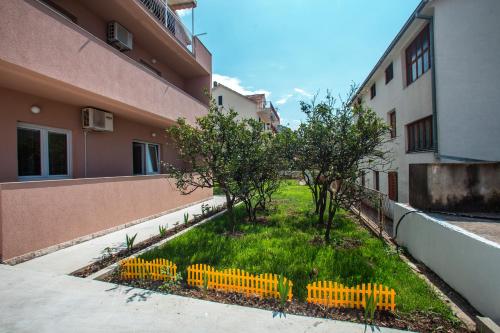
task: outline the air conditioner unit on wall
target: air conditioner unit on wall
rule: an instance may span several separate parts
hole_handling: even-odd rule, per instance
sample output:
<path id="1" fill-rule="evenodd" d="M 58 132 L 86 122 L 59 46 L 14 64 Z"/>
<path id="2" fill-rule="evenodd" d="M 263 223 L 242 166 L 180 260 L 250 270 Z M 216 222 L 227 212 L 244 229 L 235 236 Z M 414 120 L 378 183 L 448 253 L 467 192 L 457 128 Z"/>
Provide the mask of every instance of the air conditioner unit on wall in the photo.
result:
<path id="1" fill-rule="evenodd" d="M 89 107 L 87 107 L 82 109 L 82 126 L 84 129 L 88 129 L 96 131 L 109 132 L 113 132 L 113 114 L 109 112 Z"/>
<path id="2" fill-rule="evenodd" d="M 107 35 L 108 43 L 109 43 L 121 51 L 125 51 L 132 50 L 133 46 L 133 35 L 124 27 L 117 22 L 113 21 L 108 23 L 108 28 Z"/>

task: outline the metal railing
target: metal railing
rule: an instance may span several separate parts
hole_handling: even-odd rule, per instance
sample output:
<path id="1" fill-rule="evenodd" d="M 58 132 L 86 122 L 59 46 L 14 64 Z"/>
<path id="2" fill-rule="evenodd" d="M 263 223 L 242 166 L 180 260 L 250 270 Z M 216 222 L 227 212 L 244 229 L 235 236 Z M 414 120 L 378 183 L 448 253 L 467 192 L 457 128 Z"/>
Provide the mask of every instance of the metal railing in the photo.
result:
<path id="1" fill-rule="evenodd" d="M 165 27 L 177 40 L 182 45 L 188 49 L 193 54 L 193 50 L 192 43 L 193 37 L 192 33 L 182 22 L 180 18 L 173 10 L 169 8 L 167 0 L 139 0 L 151 14 L 155 17 L 157 21 Z"/>
<path id="2" fill-rule="evenodd" d="M 364 187 L 364 190 L 366 193 L 365 199 L 362 200 L 363 203 L 378 211 L 386 216 L 392 220 L 393 218 L 393 201 L 389 199 L 388 195 L 380 192 L 376 190 Z"/>

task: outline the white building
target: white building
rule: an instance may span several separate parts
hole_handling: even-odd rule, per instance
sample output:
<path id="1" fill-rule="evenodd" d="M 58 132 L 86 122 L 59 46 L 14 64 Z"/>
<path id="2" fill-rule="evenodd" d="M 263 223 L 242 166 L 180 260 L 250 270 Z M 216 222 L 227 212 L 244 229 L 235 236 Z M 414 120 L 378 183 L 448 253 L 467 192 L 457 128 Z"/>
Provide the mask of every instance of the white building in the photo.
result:
<path id="1" fill-rule="evenodd" d="M 264 123 L 266 130 L 277 132 L 277 127 L 280 123 L 280 119 L 278 114 L 271 102 L 267 103 L 264 94 L 247 95 L 243 95 L 215 81 L 212 90 L 212 94 L 218 106 L 227 110 L 232 109 L 238 113 L 237 120 L 250 119 L 258 120 L 260 122 Z"/>
<path id="2" fill-rule="evenodd" d="M 409 164 L 422 163 L 443 163 L 493 161 L 500 160 L 500 0 L 422 0 L 414 12 L 397 35 L 361 86 L 353 101 L 363 103 L 388 122 L 393 129 L 388 146 L 394 153 L 395 158 L 390 169 L 365 175 L 363 182 L 366 187 L 376 189 L 389 195 L 391 199 L 407 203 L 409 196 L 408 190 Z"/>

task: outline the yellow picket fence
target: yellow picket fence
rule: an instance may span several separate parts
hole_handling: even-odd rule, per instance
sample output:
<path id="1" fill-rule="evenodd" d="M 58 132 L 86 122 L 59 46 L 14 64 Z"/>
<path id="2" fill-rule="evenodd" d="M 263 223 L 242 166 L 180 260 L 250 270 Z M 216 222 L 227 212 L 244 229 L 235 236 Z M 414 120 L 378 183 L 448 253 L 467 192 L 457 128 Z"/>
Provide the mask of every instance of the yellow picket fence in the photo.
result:
<path id="1" fill-rule="evenodd" d="M 245 294 L 246 296 L 255 295 L 263 297 L 272 297 L 279 298 L 278 286 L 279 276 L 275 274 L 268 274 L 254 275 L 239 269 L 227 269 L 219 271 L 208 265 L 202 264 L 197 264 L 187 267 L 188 276 L 187 281 L 188 285 L 192 286 L 203 287 L 206 275 L 207 288 L 227 292 L 235 292 Z M 290 286 L 287 299 L 292 300 L 292 289 L 293 283 L 284 277 L 284 283 L 289 282 Z"/>
<path id="2" fill-rule="evenodd" d="M 121 261 L 120 266 L 121 279 L 139 279 L 162 280 L 166 281 L 167 280 L 175 279 L 177 271 L 177 265 L 168 260 L 158 258 L 151 261 L 146 261 L 140 258 L 129 258 Z"/>
<path id="3" fill-rule="evenodd" d="M 318 281 L 307 285 L 308 296 L 306 300 L 310 303 L 320 304 L 332 307 L 345 307 L 358 309 L 366 307 L 366 303 L 372 293 L 373 293 L 373 300 L 376 301 L 378 311 L 379 310 L 390 310 L 394 311 L 395 307 L 395 293 L 394 289 L 389 289 L 387 286 L 367 284 L 358 285 L 355 287 L 347 287 L 336 282 L 328 281 Z"/>

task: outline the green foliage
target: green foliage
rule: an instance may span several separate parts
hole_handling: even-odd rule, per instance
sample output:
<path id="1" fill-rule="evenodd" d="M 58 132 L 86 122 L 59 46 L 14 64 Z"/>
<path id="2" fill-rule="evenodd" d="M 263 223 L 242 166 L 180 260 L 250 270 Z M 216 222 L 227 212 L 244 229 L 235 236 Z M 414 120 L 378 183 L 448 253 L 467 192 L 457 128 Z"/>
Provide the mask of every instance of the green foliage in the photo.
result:
<path id="1" fill-rule="evenodd" d="M 278 285 L 278 289 L 280 304 L 281 310 L 283 310 L 286 303 L 287 302 L 290 289 L 290 281 L 286 280 L 283 274 L 279 275 Z"/>
<path id="2" fill-rule="evenodd" d="M 273 197 L 273 208 L 267 218 L 267 224 L 239 224 L 237 230 L 242 235 L 234 238 L 227 233 L 233 228 L 225 218 L 221 216 L 206 224 L 199 226 L 163 245 L 140 256 L 144 259 L 167 258 L 177 264 L 179 271 L 185 271 L 190 264 L 208 264 L 218 269 L 239 268 L 254 274 L 269 273 L 282 273 L 293 282 L 293 296 L 303 301 L 308 297 L 306 287 L 309 282 L 320 280 L 331 280 L 351 286 L 363 283 L 379 283 L 395 289 L 397 294 L 396 299 L 398 312 L 411 316 L 412 311 L 434 312 L 449 319 L 453 318 L 451 310 L 437 296 L 399 257 L 397 253 L 389 251 L 387 246 L 349 218 L 342 209 L 335 217 L 336 228 L 332 232 L 332 237 L 337 245 L 314 244 L 315 237 L 323 238 L 317 227 L 316 216 L 309 214 L 314 207 L 308 187 L 298 185 L 297 181 L 285 181 Z M 238 206 L 235 210 L 236 218 L 242 220 L 246 214 L 243 206 Z"/>
<path id="3" fill-rule="evenodd" d="M 160 237 L 165 237 L 165 236 L 167 232 L 167 225 L 159 225 L 159 233 Z"/>
<path id="4" fill-rule="evenodd" d="M 182 273 L 178 273 L 171 279 L 166 280 L 168 281 L 164 281 L 162 285 L 158 287 L 158 291 L 159 290 L 165 293 L 170 293 L 173 289 L 181 286 L 182 284 L 183 278 L 181 274 Z M 170 275 L 170 267 L 166 266 L 161 268 L 161 273 L 163 274 Z"/>
<path id="5" fill-rule="evenodd" d="M 233 208 L 237 195 L 234 179 L 235 168 L 238 164 L 239 154 L 239 149 L 242 145 L 241 140 L 245 124 L 236 122 L 237 111 L 229 110 L 221 110 L 212 98 L 207 115 L 196 119 L 195 126 L 187 123 L 185 119 L 178 119 L 176 126 L 172 126 L 167 129 L 167 133 L 172 139 L 179 153 L 181 159 L 185 162 L 180 167 L 169 164 L 166 165 L 167 170 L 176 180 L 176 187 L 185 194 L 191 193 L 199 188 L 211 188 L 218 186 L 226 197 L 228 216 L 233 226 L 235 222 L 233 212 Z"/>
<path id="6" fill-rule="evenodd" d="M 364 321 L 366 326 L 369 318 L 369 323 L 373 325 L 374 319 L 374 315 L 377 308 L 377 305 L 379 297 L 374 298 L 374 293 L 370 293 L 370 294 L 366 302 L 364 314 Z"/>
<path id="7" fill-rule="evenodd" d="M 301 102 L 301 109 L 306 115 L 307 121 L 301 125 L 297 131 L 293 144 L 295 153 L 293 160 L 296 168 L 300 170 L 312 194 L 319 225 L 325 226 L 325 240 L 330 242 L 330 232 L 335 215 L 340 208 L 348 209 L 362 198 L 366 192 L 356 183 L 360 173 L 367 169 L 381 169 L 390 162 L 389 153 L 384 147 L 389 129 L 384 120 L 378 117 L 374 111 L 365 108 L 359 104 L 351 105 L 343 101 L 338 107 L 335 99 L 329 92 L 324 100 L 318 103 L 314 99 L 311 103 Z M 356 91 L 353 86 L 352 92 Z"/>
<path id="8" fill-rule="evenodd" d="M 130 235 L 126 234 L 126 246 L 128 251 L 132 251 L 137 234 L 137 232 L 134 236 L 130 237 L 128 236 Z"/>
<path id="9" fill-rule="evenodd" d="M 186 213 L 185 212 L 183 217 L 184 221 L 184 224 L 187 224 L 189 221 L 189 213 L 187 212 Z"/>
<path id="10" fill-rule="evenodd" d="M 236 224 L 233 209 L 236 200 L 244 201 L 248 216 L 251 220 L 255 220 L 257 209 L 265 210 L 274 192 L 278 189 L 280 180 L 280 172 L 286 169 L 288 160 L 285 155 L 286 149 L 281 147 L 286 140 L 279 135 L 274 136 L 264 130 L 263 124 L 251 119 L 236 121 L 237 112 L 231 109 L 227 110 L 218 107 L 212 98 L 210 105 L 208 115 L 198 118 L 194 127 L 183 119 L 178 120 L 176 126 L 170 127 L 167 131 L 179 151 L 180 156 L 185 162 L 181 167 L 167 164 L 167 172 L 173 175 L 176 179 L 176 185 L 185 194 L 190 193 L 199 188 L 214 188 L 226 197 L 227 217 L 235 230 Z"/>

